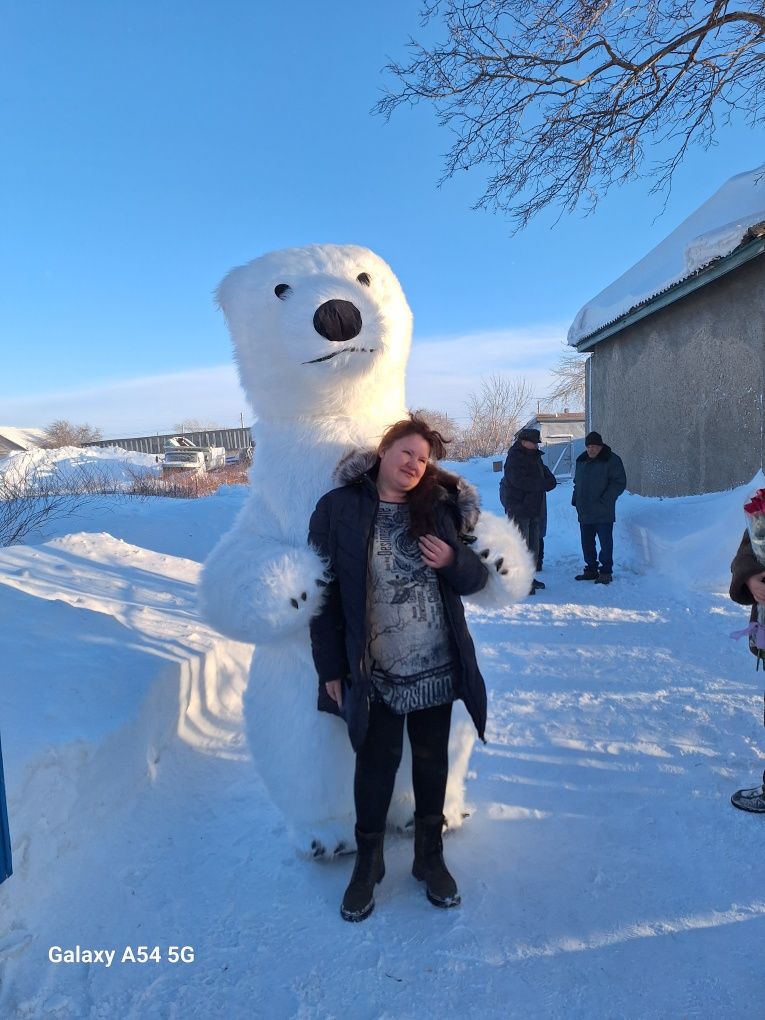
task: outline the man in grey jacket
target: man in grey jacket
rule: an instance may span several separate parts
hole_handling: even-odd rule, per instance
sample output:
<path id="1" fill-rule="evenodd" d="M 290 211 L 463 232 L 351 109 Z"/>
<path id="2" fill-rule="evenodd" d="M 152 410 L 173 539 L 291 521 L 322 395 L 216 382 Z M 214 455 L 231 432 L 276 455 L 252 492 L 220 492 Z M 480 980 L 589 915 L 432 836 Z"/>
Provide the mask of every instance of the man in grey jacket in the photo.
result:
<path id="1" fill-rule="evenodd" d="M 626 475 L 622 461 L 603 440 L 598 432 L 592 431 L 585 437 L 585 452 L 577 458 L 572 503 L 576 509 L 580 526 L 581 541 L 585 564 L 583 572 L 576 576 L 576 580 L 592 580 L 597 583 L 610 584 L 613 578 L 613 530 L 616 501 L 626 487 Z M 600 543 L 599 564 L 596 548 L 596 537 Z"/>

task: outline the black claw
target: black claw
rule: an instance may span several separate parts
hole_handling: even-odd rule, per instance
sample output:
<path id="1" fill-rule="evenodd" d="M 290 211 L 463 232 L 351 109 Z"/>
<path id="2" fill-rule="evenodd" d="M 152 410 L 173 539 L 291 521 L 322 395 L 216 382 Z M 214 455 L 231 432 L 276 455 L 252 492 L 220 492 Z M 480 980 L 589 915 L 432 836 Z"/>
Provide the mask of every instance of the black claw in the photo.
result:
<path id="1" fill-rule="evenodd" d="M 496 560 L 495 565 L 495 570 L 500 571 L 503 564 L 503 557 L 500 557 Z"/>
<path id="2" fill-rule="evenodd" d="M 327 586 L 327 582 L 321 579 L 316 578 L 318 579 L 315 579 L 315 583 L 318 587 L 323 588 Z"/>
<path id="3" fill-rule="evenodd" d="M 307 595 L 304 591 L 301 595 L 301 599 L 303 602 L 307 601 Z"/>
<path id="4" fill-rule="evenodd" d="M 502 576 L 504 576 L 508 574 L 508 570 L 506 568 L 499 571 Z"/>
<path id="5" fill-rule="evenodd" d="M 490 550 L 489 549 L 485 549 L 480 552 L 480 557 L 487 560 L 490 554 Z"/>
<path id="6" fill-rule="evenodd" d="M 299 607 L 297 600 L 295 598 L 291 598 L 290 601 L 291 605 L 297 610 Z"/>

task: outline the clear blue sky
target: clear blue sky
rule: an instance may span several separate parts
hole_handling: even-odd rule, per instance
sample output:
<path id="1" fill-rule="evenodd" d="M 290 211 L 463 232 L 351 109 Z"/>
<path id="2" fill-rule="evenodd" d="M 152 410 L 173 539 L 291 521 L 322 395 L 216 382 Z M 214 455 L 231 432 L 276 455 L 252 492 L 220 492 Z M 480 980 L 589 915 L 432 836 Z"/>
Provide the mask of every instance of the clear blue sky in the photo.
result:
<path id="1" fill-rule="evenodd" d="M 581 305 L 639 259 L 729 177 L 760 162 L 755 134 L 741 125 L 728 130 L 711 152 L 695 151 L 680 172 L 665 212 L 644 181 L 608 197 L 592 216 L 544 217 L 514 237 L 502 218 L 470 209 L 483 190 L 481 170 L 437 188 L 441 156 L 451 142 L 429 108 L 400 111 L 389 124 L 369 113 L 386 81 L 380 70 L 390 57 L 402 57 L 408 35 L 420 33 L 415 0 L 268 3 L 263 0 L 24 0 L 5 1 L 0 26 L 0 275 L 0 425 L 41 426 L 61 415 L 102 427 L 107 435 L 169 428 L 182 417 L 249 418 L 231 377 L 229 338 L 210 294 L 227 269 L 271 249 L 314 242 L 359 243 L 387 258 L 403 285 L 416 317 L 411 403 L 437 404 L 439 393 L 425 383 L 430 367 L 437 368 L 445 409 L 459 415 L 459 394 L 484 372 L 526 373 L 540 392 L 570 320 Z"/>

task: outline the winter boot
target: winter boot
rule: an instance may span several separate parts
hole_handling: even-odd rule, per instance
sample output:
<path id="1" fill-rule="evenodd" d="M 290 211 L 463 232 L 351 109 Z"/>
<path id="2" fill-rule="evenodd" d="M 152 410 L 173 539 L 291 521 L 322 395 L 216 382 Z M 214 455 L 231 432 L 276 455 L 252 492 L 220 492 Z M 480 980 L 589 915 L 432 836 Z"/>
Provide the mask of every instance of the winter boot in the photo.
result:
<path id="1" fill-rule="evenodd" d="M 742 810 L 754 813 L 765 813 L 765 787 L 761 786 L 756 788 L 743 789 L 738 791 L 732 795 L 731 801 L 734 806 Z"/>
<path id="2" fill-rule="evenodd" d="M 415 878 L 426 883 L 426 894 L 429 901 L 437 907 L 447 908 L 459 905 L 461 900 L 456 883 L 446 866 L 443 857 L 442 831 L 445 820 L 443 815 L 419 817 L 415 814 L 415 831 L 414 860 L 412 873 Z"/>
<path id="3" fill-rule="evenodd" d="M 370 915 L 374 908 L 374 886 L 381 881 L 385 873 L 383 854 L 384 833 L 363 833 L 356 827 L 357 856 L 352 876 L 343 898 L 340 912 L 344 920 L 354 922 L 361 921 Z"/>
<path id="4" fill-rule="evenodd" d="M 600 573 L 595 579 L 595 583 L 604 584 L 610 584 L 613 579 L 613 575 L 610 573 Z"/>
<path id="5" fill-rule="evenodd" d="M 585 567 L 582 573 L 575 576 L 575 580 L 580 581 L 597 581 L 599 577 L 599 573 L 597 569 Z"/>

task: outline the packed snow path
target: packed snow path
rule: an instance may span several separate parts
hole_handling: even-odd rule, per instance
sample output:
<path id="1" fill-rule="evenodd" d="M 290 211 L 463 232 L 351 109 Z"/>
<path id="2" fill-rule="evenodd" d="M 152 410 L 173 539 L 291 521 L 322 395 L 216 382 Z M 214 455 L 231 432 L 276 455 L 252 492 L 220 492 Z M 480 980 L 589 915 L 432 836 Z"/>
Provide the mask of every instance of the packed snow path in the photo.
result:
<path id="1" fill-rule="evenodd" d="M 386 872 L 372 917 L 358 926 L 342 922 L 337 909 L 353 863 L 350 856 L 322 865 L 296 857 L 245 753 L 239 707 L 247 650 L 215 637 L 194 616 L 193 583 L 198 563 L 238 506 L 237 493 L 190 503 L 155 502 L 76 525 L 77 533 L 0 553 L 0 608 L 3 614 L 0 702 L 16 872 L 0 889 L 0 1015 L 26 1017 L 414 1017 L 424 1015 L 495 1017 L 749 1017 L 761 1015 L 761 947 L 765 929 L 765 896 L 759 883 L 765 819 L 733 810 L 728 797 L 738 786 L 754 784 L 763 767 L 762 678 L 745 648 L 727 636 L 747 620 L 719 583 L 692 589 L 674 578 L 667 556 L 688 562 L 696 502 L 647 500 L 630 508 L 616 538 L 617 580 L 609 588 L 572 580 L 581 564 L 565 486 L 552 498 L 544 592 L 503 613 L 470 615 L 490 692 L 489 743 L 475 749 L 468 793 L 474 812 L 461 832 L 446 840 L 446 856 L 460 884 L 464 904 L 451 912 L 434 910 L 411 875 L 411 839 L 391 836 L 386 846 Z M 736 495 L 724 494 L 697 516 L 736 522 L 716 538 L 724 564 L 741 537 Z M 125 946 L 193 946 L 194 962 L 120 963 Z M 49 963 L 50 947 L 117 950 L 113 965 Z M 643 540 L 665 557 L 662 572 L 645 568 Z"/>

